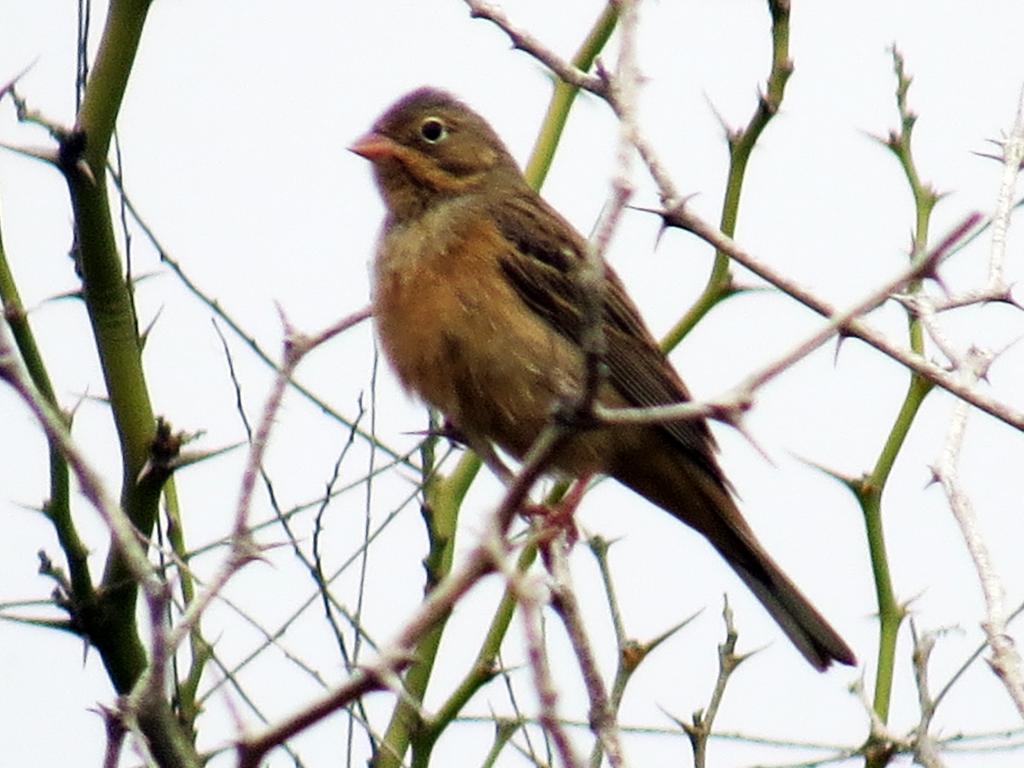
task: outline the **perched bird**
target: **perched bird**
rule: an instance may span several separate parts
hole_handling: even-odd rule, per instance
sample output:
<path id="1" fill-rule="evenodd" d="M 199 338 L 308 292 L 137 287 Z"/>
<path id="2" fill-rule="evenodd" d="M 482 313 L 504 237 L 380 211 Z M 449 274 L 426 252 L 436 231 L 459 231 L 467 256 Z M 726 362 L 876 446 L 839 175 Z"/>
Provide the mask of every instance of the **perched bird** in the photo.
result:
<path id="1" fill-rule="evenodd" d="M 576 271 L 585 258 L 586 241 L 528 185 L 510 152 L 485 120 L 447 92 L 423 87 L 398 100 L 350 149 L 371 162 L 387 211 L 373 268 L 373 310 L 381 345 L 402 384 L 441 412 L 472 447 L 496 445 L 521 460 L 550 419 L 556 404 L 583 385 L 584 361 L 579 345 L 582 313 Z M 732 499 L 729 486 L 715 458 L 716 445 L 704 420 L 651 426 L 597 427 L 580 431 L 554 459 L 555 468 L 571 475 L 608 474 L 704 535 L 746 583 L 808 661 L 822 671 L 833 661 L 856 664 L 853 652 L 764 550 Z M 690 393 L 656 343 L 615 272 L 605 266 L 603 293 L 604 377 L 596 399 L 606 407 L 645 407 L 686 402 Z"/>

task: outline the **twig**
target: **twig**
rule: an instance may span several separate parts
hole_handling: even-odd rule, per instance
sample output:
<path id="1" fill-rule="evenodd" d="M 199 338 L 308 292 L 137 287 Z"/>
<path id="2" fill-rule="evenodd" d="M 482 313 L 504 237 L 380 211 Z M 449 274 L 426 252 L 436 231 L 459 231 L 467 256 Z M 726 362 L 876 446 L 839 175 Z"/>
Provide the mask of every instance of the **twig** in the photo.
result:
<path id="1" fill-rule="evenodd" d="M 936 742 L 929 732 L 931 723 L 935 710 L 935 702 L 931 696 L 928 681 L 928 664 L 935 642 L 934 634 L 929 631 L 920 636 L 913 621 L 911 627 L 914 646 L 912 656 L 914 675 L 917 688 L 920 717 L 913 740 L 915 761 L 925 768 L 944 768 L 944 764 L 938 753 Z"/>
<path id="2" fill-rule="evenodd" d="M 616 718 L 607 690 L 597 665 L 572 584 L 571 574 L 568 563 L 566 538 L 563 532 L 550 543 L 548 563 L 551 574 L 552 606 L 562 621 L 576 656 L 590 703 L 589 719 L 591 727 L 611 765 L 616 768 L 626 765 Z"/>
<path id="3" fill-rule="evenodd" d="M 891 342 L 885 336 L 862 320 L 852 319 L 845 324 L 844 333 L 860 339 L 901 364 L 951 393 L 1018 430 L 1024 430 L 1024 413 L 991 396 L 964 384 L 958 377 L 921 356 Z M 777 273 L 745 251 L 735 242 L 685 208 L 680 207 L 663 213 L 671 225 L 687 229 L 728 254 L 739 263 L 784 292 L 819 314 L 829 318 L 837 314 L 833 307 L 796 283 Z"/>
<path id="4" fill-rule="evenodd" d="M 124 724 L 118 712 L 102 706 L 99 710 L 103 720 L 106 737 L 106 745 L 103 764 L 103 768 L 118 768 L 126 732 Z"/>
<path id="5" fill-rule="evenodd" d="M 733 615 L 726 596 L 723 607 L 723 616 L 726 632 L 726 638 L 718 647 L 719 671 L 707 708 L 696 711 L 691 722 L 676 719 L 677 724 L 683 729 L 689 738 L 693 749 L 695 768 L 704 768 L 707 764 L 707 747 L 715 719 L 724 695 L 727 684 L 733 672 L 750 655 L 736 655 L 735 648 L 738 636 L 733 620 Z"/>
<path id="6" fill-rule="evenodd" d="M 471 17 L 485 19 L 492 22 L 508 35 L 514 47 L 531 55 L 550 69 L 566 82 L 599 95 L 603 94 L 606 85 L 603 79 L 580 70 L 537 41 L 530 33 L 512 24 L 501 8 L 491 3 L 480 0 L 464 0 L 469 8 Z"/>
<path id="7" fill-rule="evenodd" d="M 942 487 L 973 561 L 985 599 L 986 617 L 982 624 L 994 657 L 989 661 L 993 670 L 1003 683 L 1020 714 L 1024 718 L 1024 680 L 1021 673 L 1021 661 L 1012 639 L 1006 632 L 1005 591 L 991 561 L 988 549 L 980 533 L 971 501 L 960 484 L 958 463 L 969 413 L 966 405 L 961 402 L 954 408 L 941 458 L 933 473 Z M 982 351 L 972 348 L 962 362 L 962 376 L 974 381 L 983 374 L 991 360 L 991 356 Z"/>
<path id="8" fill-rule="evenodd" d="M 997 198 L 997 203 L 993 218 L 992 238 L 990 252 L 988 286 L 994 293 L 1006 288 L 1004 276 L 1006 257 L 1007 234 L 1013 208 L 1017 180 L 1024 158 L 1024 89 L 1020 92 L 1014 124 L 1009 136 L 1003 146 L 1003 173 Z"/>
<path id="9" fill-rule="evenodd" d="M 909 751 L 912 747 L 906 740 L 902 740 L 890 731 L 887 725 L 882 719 L 869 699 L 863 685 L 863 679 L 858 679 L 851 687 L 851 692 L 855 694 L 862 706 L 870 724 L 868 737 L 861 749 L 867 764 L 887 765 L 892 756 L 901 752 Z"/>
<path id="10" fill-rule="evenodd" d="M 171 653 L 187 635 L 193 625 L 238 570 L 260 554 L 252 538 L 248 520 L 252 495 L 273 426 L 283 398 L 295 369 L 308 352 L 344 330 L 362 321 L 368 314 L 368 309 L 363 309 L 340 320 L 323 331 L 311 337 L 293 333 L 285 320 L 286 336 L 284 358 L 264 407 L 261 419 L 250 444 L 246 465 L 243 472 L 228 554 L 219 570 L 204 589 L 189 606 L 167 639 Z"/>
<path id="11" fill-rule="evenodd" d="M 540 705 L 539 720 L 545 732 L 552 740 L 565 768 L 581 768 L 582 764 L 573 749 L 557 712 L 558 690 L 552 678 L 540 625 L 541 612 L 538 599 L 524 599 L 521 595 L 519 603 L 523 616 L 524 634 L 526 639 L 528 664 L 533 674 L 533 682 Z"/>
<path id="12" fill-rule="evenodd" d="M 992 652 L 991 667 L 1006 688 L 1020 715 L 1024 718 L 1024 677 L 1021 670 L 1021 659 L 1006 629 L 1005 591 L 991 560 L 987 545 L 981 536 L 973 506 L 960 481 L 958 463 L 969 413 L 965 403 L 958 401 L 951 418 L 942 455 L 934 471 L 958 524 L 975 567 L 985 600 L 986 616 L 982 624 Z M 1006 242 L 1016 181 L 1024 153 L 1024 92 L 1022 92 L 1013 129 L 1004 147 L 1004 171 L 993 228 L 989 270 L 989 285 L 1001 285 L 1006 252 Z M 957 368 L 955 372 L 969 387 L 984 378 L 993 359 L 992 353 L 972 346 L 961 356 L 947 344 L 944 351 Z M 934 337 L 938 332 L 933 323 L 928 326 Z"/>

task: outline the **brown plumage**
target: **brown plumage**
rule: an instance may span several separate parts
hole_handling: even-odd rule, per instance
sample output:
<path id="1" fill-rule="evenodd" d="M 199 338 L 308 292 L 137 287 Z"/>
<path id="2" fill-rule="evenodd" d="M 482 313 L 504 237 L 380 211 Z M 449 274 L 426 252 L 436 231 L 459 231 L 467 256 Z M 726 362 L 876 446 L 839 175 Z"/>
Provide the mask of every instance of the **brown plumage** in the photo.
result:
<path id="1" fill-rule="evenodd" d="M 527 184 L 513 158 L 485 120 L 447 93 L 426 87 L 409 94 L 392 106 L 351 149 L 371 161 L 388 211 L 374 265 L 373 309 L 383 350 L 404 386 L 442 412 L 473 446 L 497 445 L 521 459 L 548 422 L 556 399 L 581 387 L 583 360 L 578 344 L 582 316 L 574 272 L 586 254 L 584 239 Z M 855 655 L 763 549 L 736 506 L 714 455 L 715 444 L 705 421 L 688 421 L 671 424 L 594 429 L 582 432 L 555 458 L 557 468 L 572 475 L 607 473 L 704 535 L 743 579 L 809 662 L 821 671 L 833 661 L 854 665 Z M 597 397 L 607 407 L 664 405 L 690 400 L 689 392 L 650 334 L 616 274 L 606 266 L 603 320 L 607 376 Z"/>

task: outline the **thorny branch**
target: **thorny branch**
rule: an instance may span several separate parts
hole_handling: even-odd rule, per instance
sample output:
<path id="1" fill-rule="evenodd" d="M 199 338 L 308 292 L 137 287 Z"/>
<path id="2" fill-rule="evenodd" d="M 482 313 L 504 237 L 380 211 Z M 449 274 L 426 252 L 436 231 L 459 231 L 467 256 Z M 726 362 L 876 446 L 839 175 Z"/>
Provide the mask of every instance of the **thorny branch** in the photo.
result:
<path id="1" fill-rule="evenodd" d="M 713 690 L 706 708 L 693 713 L 692 723 L 676 719 L 677 724 L 684 730 L 690 740 L 694 756 L 694 765 L 698 768 L 706 768 L 708 745 L 712 733 L 712 729 L 728 683 L 737 668 L 749 655 L 736 654 L 735 648 L 738 638 L 738 633 L 734 624 L 732 611 L 726 598 L 724 602 L 722 615 L 727 635 L 718 648 L 719 670 Z"/>
<path id="2" fill-rule="evenodd" d="M 644 424 L 705 417 L 718 419 L 735 424 L 744 411 L 749 408 L 756 390 L 808 355 L 835 335 L 843 333 L 857 318 L 881 304 L 895 292 L 912 281 L 932 274 L 943 259 L 980 220 L 980 214 L 974 214 L 966 219 L 957 227 L 926 256 L 912 263 L 892 279 L 846 310 L 834 312 L 823 327 L 761 370 L 750 375 L 739 385 L 721 397 L 709 401 L 643 408 L 597 409 L 598 418 L 609 424 Z"/>
<path id="3" fill-rule="evenodd" d="M 982 625 L 992 654 L 991 667 L 1006 688 L 1020 715 L 1024 718 L 1024 676 L 1021 671 L 1020 655 L 1006 629 L 1005 592 L 979 528 L 977 516 L 959 473 L 959 460 L 970 412 L 966 402 L 960 400 L 954 407 L 940 458 L 933 470 L 936 481 L 940 483 L 950 508 L 958 524 L 976 570 L 984 598 L 986 615 Z M 1003 147 L 1003 172 L 992 229 L 987 292 L 992 295 L 1007 294 L 1004 278 L 1006 256 L 1006 243 L 1017 180 L 1024 155 L 1024 91 L 1022 91 L 1014 125 Z M 992 352 L 972 345 L 962 353 L 946 338 L 936 316 L 944 307 L 926 297 L 919 297 L 915 306 L 929 335 L 951 363 L 953 373 L 969 388 L 984 379 L 995 357 Z"/>
<path id="4" fill-rule="evenodd" d="M 568 560 L 568 547 L 564 534 L 559 536 L 550 544 L 548 561 L 551 574 L 552 606 L 561 619 L 577 658 L 590 702 L 589 720 L 591 728 L 613 768 L 623 768 L 625 761 L 618 726 L 606 687 L 597 665 L 592 646 L 586 630 L 572 583 Z"/>

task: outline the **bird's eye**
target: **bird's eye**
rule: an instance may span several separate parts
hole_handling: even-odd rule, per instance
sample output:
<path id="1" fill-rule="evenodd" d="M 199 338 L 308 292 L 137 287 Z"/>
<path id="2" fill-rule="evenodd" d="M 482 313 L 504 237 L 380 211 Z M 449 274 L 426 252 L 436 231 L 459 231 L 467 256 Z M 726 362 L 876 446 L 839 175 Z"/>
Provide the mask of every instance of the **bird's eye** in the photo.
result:
<path id="1" fill-rule="evenodd" d="M 432 144 L 440 141 L 447 136 L 448 131 L 443 121 L 435 117 L 429 117 L 424 119 L 420 126 L 420 133 L 423 139 Z"/>

